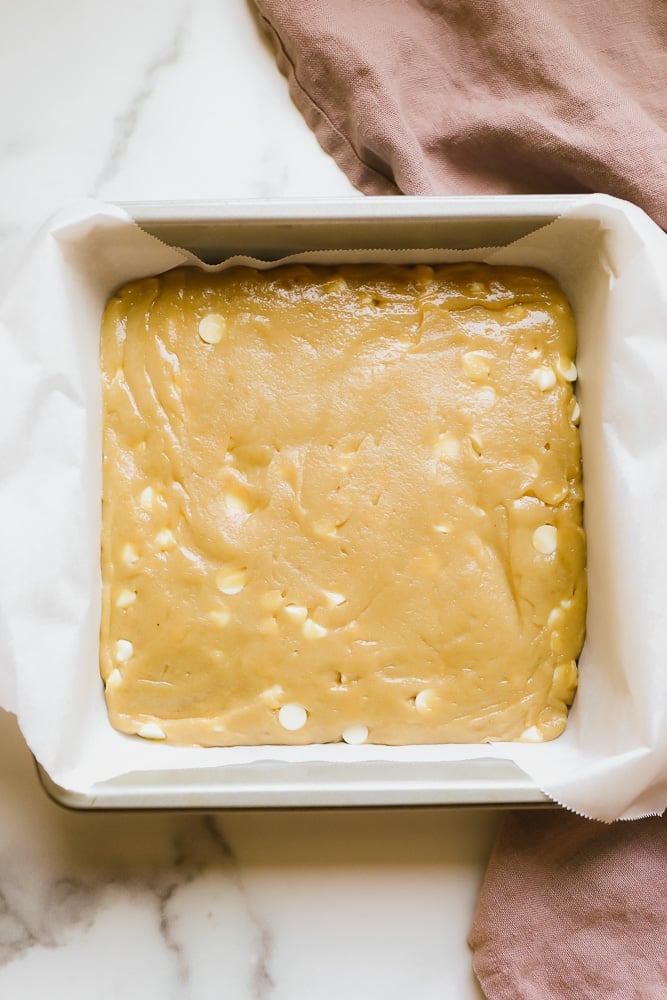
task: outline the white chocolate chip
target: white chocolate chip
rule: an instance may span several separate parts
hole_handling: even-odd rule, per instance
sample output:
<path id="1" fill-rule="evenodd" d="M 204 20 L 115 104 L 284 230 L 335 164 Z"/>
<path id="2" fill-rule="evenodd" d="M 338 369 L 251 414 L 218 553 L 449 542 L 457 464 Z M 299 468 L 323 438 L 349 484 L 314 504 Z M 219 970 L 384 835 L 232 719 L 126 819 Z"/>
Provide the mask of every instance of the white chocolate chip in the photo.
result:
<path id="1" fill-rule="evenodd" d="M 550 648 L 552 652 L 559 654 L 564 651 L 565 645 L 562 635 L 558 630 L 551 633 L 550 642 Z"/>
<path id="2" fill-rule="evenodd" d="M 550 484 L 544 484 L 541 489 L 541 497 L 544 501 L 553 506 L 558 506 L 564 500 L 568 493 L 568 487 L 567 483 L 552 483 Z"/>
<path id="3" fill-rule="evenodd" d="M 143 489 L 140 495 L 140 507 L 146 512 L 150 512 L 153 506 L 154 492 L 152 487 L 148 486 Z"/>
<path id="4" fill-rule="evenodd" d="M 227 595 L 235 595 L 241 592 L 244 588 L 247 582 L 247 571 L 244 569 L 229 567 L 224 567 L 217 572 L 216 577 L 216 587 L 223 593 Z"/>
<path id="5" fill-rule="evenodd" d="M 231 618 L 230 610 L 223 608 L 221 609 L 215 609 L 209 612 L 209 618 L 217 625 L 224 628 L 228 625 Z"/>
<path id="6" fill-rule="evenodd" d="M 308 609 L 304 606 L 299 605 L 292 603 L 284 605 L 283 613 L 293 624 L 300 625 L 306 621 L 308 614 Z"/>
<path id="7" fill-rule="evenodd" d="M 477 402 L 481 404 L 485 403 L 489 405 L 493 405 L 499 396 L 493 386 L 487 384 L 477 387 L 476 394 Z"/>
<path id="8" fill-rule="evenodd" d="M 119 662 L 127 662 L 132 656 L 134 652 L 133 644 L 128 640 L 120 639 L 116 642 L 115 653 L 115 659 Z"/>
<path id="9" fill-rule="evenodd" d="M 314 523 L 312 527 L 313 532 L 316 536 L 321 538 L 332 537 L 336 534 L 336 526 L 335 522 L 322 520 Z"/>
<path id="10" fill-rule="evenodd" d="M 435 446 L 435 454 L 438 459 L 456 459 L 460 453 L 460 442 L 456 436 L 450 432 L 440 433 Z"/>
<path id="11" fill-rule="evenodd" d="M 343 594 L 331 591 L 323 590 L 322 593 L 327 605 L 331 607 L 337 607 L 346 602 L 346 598 Z"/>
<path id="12" fill-rule="evenodd" d="M 129 566 L 134 565 L 139 561 L 139 555 L 135 547 L 128 543 L 123 548 L 121 556 L 122 561 L 124 564 Z"/>
<path id="13" fill-rule="evenodd" d="M 259 696 L 260 700 L 268 707 L 274 710 L 278 710 L 279 709 L 284 698 L 285 691 L 281 686 L 276 684 L 269 688 L 264 690 Z"/>
<path id="14" fill-rule="evenodd" d="M 490 363 L 488 358 L 482 351 L 469 351 L 464 354 L 462 360 L 463 369 L 468 376 L 474 379 L 482 379 L 488 376 L 490 372 Z"/>
<path id="15" fill-rule="evenodd" d="M 342 740 L 346 743 L 352 745 L 359 745 L 365 743 L 369 734 L 368 728 L 364 725 L 360 724 L 356 724 L 348 727 L 342 732 Z"/>
<path id="16" fill-rule="evenodd" d="M 531 379 L 538 387 L 541 391 L 545 392 L 553 388 L 556 384 L 556 377 L 555 373 L 551 367 L 544 366 L 540 366 L 532 374 Z"/>
<path id="17" fill-rule="evenodd" d="M 123 681 L 123 677 L 121 672 L 118 668 L 114 668 L 109 675 L 106 681 L 106 689 L 115 688 L 121 685 Z"/>
<path id="18" fill-rule="evenodd" d="M 547 627 L 552 628 L 562 623 L 566 617 L 562 608 L 558 607 L 553 609 L 550 613 L 547 620 Z"/>
<path id="19" fill-rule="evenodd" d="M 430 689 L 425 689 L 417 693 L 414 701 L 416 710 L 422 714 L 428 713 L 432 711 L 437 703 L 437 697 L 434 691 Z"/>
<path id="20" fill-rule="evenodd" d="M 175 542 L 174 536 L 171 530 L 166 528 L 158 532 L 154 539 L 161 550 L 165 550 L 174 546 Z"/>
<path id="21" fill-rule="evenodd" d="M 154 740 L 164 740 L 166 736 L 163 730 L 154 722 L 148 722 L 141 726 L 137 731 L 137 735 L 145 739 Z"/>
<path id="22" fill-rule="evenodd" d="M 505 317 L 506 317 L 514 321 L 520 321 L 526 318 L 527 314 L 526 308 L 522 305 L 518 304 L 514 304 L 505 310 Z"/>
<path id="23" fill-rule="evenodd" d="M 304 637 L 310 640 L 315 640 L 323 637 L 328 634 L 328 629 L 320 625 L 308 618 L 302 625 L 302 633 Z"/>
<path id="24" fill-rule="evenodd" d="M 565 380 L 572 382 L 576 381 L 578 376 L 576 365 L 572 360 L 561 356 L 558 361 L 557 366 L 559 372 Z"/>
<path id="25" fill-rule="evenodd" d="M 341 292 L 346 290 L 348 286 L 347 281 L 341 276 L 337 276 L 323 286 L 323 289 L 328 292 Z"/>
<path id="26" fill-rule="evenodd" d="M 136 592 L 126 589 L 121 590 L 116 599 L 116 607 L 123 610 L 127 608 L 136 600 L 137 596 Z"/>
<path id="27" fill-rule="evenodd" d="M 570 660 L 558 665 L 554 671 L 554 687 L 561 689 L 565 689 L 565 693 L 569 695 L 576 686 L 577 682 L 577 666 L 575 660 Z"/>
<path id="28" fill-rule="evenodd" d="M 218 344 L 222 339 L 225 334 L 227 325 L 224 317 L 219 314 L 211 313 L 204 317 L 200 321 L 198 329 L 199 335 L 202 341 L 210 345 Z"/>
<path id="29" fill-rule="evenodd" d="M 546 555 L 552 554 L 556 551 L 558 534 L 556 526 L 545 524 L 535 529 L 532 538 L 532 543 L 535 550 L 541 554 Z"/>
<path id="30" fill-rule="evenodd" d="M 276 611 L 283 603 L 282 593 L 278 590 L 274 589 L 265 592 L 259 596 L 259 601 L 260 607 L 264 610 L 270 612 Z"/>
<path id="31" fill-rule="evenodd" d="M 544 736 L 541 730 L 536 726 L 531 726 L 522 732 L 520 739 L 523 742 L 536 743 L 540 743 L 544 742 Z"/>
<path id="32" fill-rule="evenodd" d="M 575 425 L 579 422 L 580 418 L 580 406 L 577 399 L 574 396 L 570 404 L 570 421 Z"/>
<path id="33" fill-rule="evenodd" d="M 525 461 L 524 466 L 528 475 L 535 478 L 540 474 L 541 466 L 537 459 L 532 456 L 528 456 Z"/>
<path id="34" fill-rule="evenodd" d="M 236 490 L 226 490 L 224 497 L 224 502 L 227 509 L 233 513 L 246 515 L 252 512 L 252 504 L 249 497 Z"/>
<path id="35" fill-rule="evenodd" d="M 301 705 L 297 703 L 288 703 L 280 708 L 278 715 L 278 721 L 283 728 L 290 731 L 296 731 L 302 729 L 307 722 L 308 714 L 305 708 Z"/>
<path id="36" fill-rule="evenodd" d="M 278 631 L 278 624 L 275 618 L 271 617 L 266 617 L 260 621 L 257 627 L 260 634 L 267 635 L 276 634 Z"/>

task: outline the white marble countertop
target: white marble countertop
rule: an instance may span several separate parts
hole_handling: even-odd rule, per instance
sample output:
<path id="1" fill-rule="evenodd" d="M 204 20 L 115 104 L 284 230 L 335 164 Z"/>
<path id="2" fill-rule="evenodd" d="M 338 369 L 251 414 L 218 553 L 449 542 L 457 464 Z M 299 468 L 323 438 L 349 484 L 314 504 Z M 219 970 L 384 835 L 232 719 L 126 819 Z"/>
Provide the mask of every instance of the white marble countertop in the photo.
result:
<path id="1" fill-rule="evenodd" d="M 47 994 L 52 1000 L 129 997 L 194 1000 L 333 1000 L 345 995 L 365 1000 L 479 998 L 465 941 L 483 869 L 502 814 L 492 811 L 452 810 L 343 811 L 221 814 L 215 816 L 69 813 L 51 803 L 40 788 L 31 759 L 12 718 L 0 714 L 0 997 L 15 1000 Z M 112 200 L 320 195 L 333 196 L 355 193 L 347 180 L 320 148 L 289 99 L 287 88 L 244 0 L 118 0 L 114 4 L 76 0 L 5 0 L 0 11 L 0 273 L 7 274 L 34 230 L 56 208 L 85 194 Z"/>

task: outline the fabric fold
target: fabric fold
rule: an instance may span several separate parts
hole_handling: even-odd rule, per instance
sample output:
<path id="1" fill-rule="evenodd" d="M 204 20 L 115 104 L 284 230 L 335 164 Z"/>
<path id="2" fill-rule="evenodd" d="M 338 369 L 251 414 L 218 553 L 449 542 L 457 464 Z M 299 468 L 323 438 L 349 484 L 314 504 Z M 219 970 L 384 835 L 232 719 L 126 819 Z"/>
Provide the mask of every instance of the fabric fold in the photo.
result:
<path id="1" fill-rule="evenodd" d="M 317 137 L 357 187 L 369 194 L 465 194 L 605 192 L 634 202 L 667 229 L 667 4 L 638 0 L 630 8 L 619 0 L 590 0 L 582 4 L 553 0 L 537 4 L 527 0 L 364 0 L 255 0 L 294 100 Z"/>
<path id="2" fill-rule="evenodd" d="M 475 972 L 489 1000 L 601 1000 L 634 1000 L 664 997 L 667 989 L 667 898 L 664 890 L 667 861 L 667 819 L 663 817 L 607 824 L 586 820 L 563 810 L 511 812 L 504 825 L 492 853 L 469 936 Z"/>

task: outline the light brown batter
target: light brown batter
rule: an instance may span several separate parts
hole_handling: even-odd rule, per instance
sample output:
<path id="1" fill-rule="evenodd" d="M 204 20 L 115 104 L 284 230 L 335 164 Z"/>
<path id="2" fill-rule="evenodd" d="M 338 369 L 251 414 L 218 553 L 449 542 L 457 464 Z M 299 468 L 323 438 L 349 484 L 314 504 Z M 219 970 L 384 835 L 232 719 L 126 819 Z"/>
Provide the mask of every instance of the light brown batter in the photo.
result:
<path id="1" fill-rule="evenodd" d="M 581 522 L 582 498 L 573 319 L 564 296 L 552 278 L 530 269 L 464 264 L 447 266 L 233 269 L 213 276 L 188 267 L 124 286 L 106 307 L 100 357 L 104 383 L 103 594 L 100 657 L 111 723 L 122 731 L 176 743 L 211 745 L 307 743 L 337 741 L 397 744 L 551 738 L 561 733 L 575 688 L 585 617 L 585 542 Z"/>

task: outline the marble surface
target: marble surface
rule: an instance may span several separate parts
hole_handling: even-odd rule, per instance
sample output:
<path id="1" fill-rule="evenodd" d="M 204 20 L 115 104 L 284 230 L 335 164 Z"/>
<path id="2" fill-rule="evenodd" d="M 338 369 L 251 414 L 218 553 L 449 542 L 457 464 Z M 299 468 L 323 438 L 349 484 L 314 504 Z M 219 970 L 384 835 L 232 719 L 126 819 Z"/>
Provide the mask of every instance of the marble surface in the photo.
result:
<path id="1" fill-rule="evenodd" d="M 502 814 L 492 811 L 445 810 L 193 814 L 71 814 L 52 804 L 40 789 L 31 759 L 11 716 L 0 714 L 0 997 L 16 1000 L 47 994 L 52 1000 L 129 997 L 194 1000 L 333 1000 L 343 995 L 370 1000 L 479 999 L 465 941 L 485 863 Z M 87 194 L 111 200 L 356 194 L 347 180 L 321 149 L 290 101 L 287 89 L 245 0 L 50 0 L 4 0 L 0 5 L 0 274 L 8 276 L 35 228 L 58 206 Z"/>

